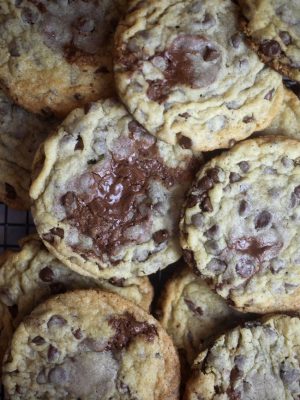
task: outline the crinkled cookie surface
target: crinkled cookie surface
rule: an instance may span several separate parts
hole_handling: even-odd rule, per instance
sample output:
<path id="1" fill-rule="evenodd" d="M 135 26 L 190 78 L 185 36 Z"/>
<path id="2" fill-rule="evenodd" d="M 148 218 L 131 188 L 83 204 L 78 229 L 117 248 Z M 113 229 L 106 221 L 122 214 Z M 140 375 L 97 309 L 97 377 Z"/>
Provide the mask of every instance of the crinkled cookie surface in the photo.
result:
<path id="1" fill-rule="evenodd" d="M 240 140 L 267 126 L 280 106 L 282 99 L 282 89 L 280 76 L 260 62 L 256 54 L 247 46 L 239 29 L 237 6 L 229 0 L 187 0 L 179 2 L 174 0 L 152 0 L 132 5 L 123 21 L 119 25 L 115 38 L 115 70 L 117 90 L 121 98 L 135 118 L 141 124 L 152 134 L 171 144 L 184 142 L 195 150 L 205 151 L 229 147 L 232 140 Z"/>
<path id="2" fill-rule="evenodd" d="M 3 369 L 3 376 L 6 398 L 15 400 L 26 399 L 37 399 L 100 400 L 129 400 L 133 399 L 148 400 L 178 400 L 179 366 L 176 352 L 170 339 L 155 319 L 138 307 L 116 295 L 92 290 L 71 292 L 55 297 L 39 306 L 20 324 L 15 333 Z"/>
<path id="3" fill-rule="evenodd" d="M 269 136 L 262 138 L 247 140 L 208 162 L 198 174 L 186 200 L 184 213 L 181 223 L 181 241 L 186 259 L 216 291 L 232 305 L 244 311 L 263 313 L 282 310 L 298 309 L 300 304 L 300 281 L 299 268 L 300 258 L 299 245 L 300 223 L 300 141 L 276 136 Z"/>

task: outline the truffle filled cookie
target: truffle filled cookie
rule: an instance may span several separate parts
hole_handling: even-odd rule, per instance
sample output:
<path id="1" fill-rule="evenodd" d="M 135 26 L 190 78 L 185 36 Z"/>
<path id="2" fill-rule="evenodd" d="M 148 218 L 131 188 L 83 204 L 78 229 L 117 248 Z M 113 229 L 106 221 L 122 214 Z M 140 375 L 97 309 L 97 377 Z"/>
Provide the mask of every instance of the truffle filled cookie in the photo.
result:
<path id="1" fill-rule="evenodd" d="M 112 48 L 114 31 L 120 17 L 125 11 L 127 7 L 127 0 L 109 0 L 105 1 L 95 0 L 43 0 L 39 1 L 25 0 L 0 0 L 0 83 L 9 93 L 14 100 L 30 111 L 37 113 L 55 114 L 62 117 L 66 116 L 71 110 L 88 102 L 112 95 L 114 91 L 112 68 Z"/>
<path id="2" fill-rule="evenodd" d="M 205 400 L 220 399 L 224 400 L 243 399 L 259 400 L 264 399 L 281 400 L 298 399 L 300 394 L 299 379 L 300 374 L 299 357 L 300 342 L 299 337 L 300 322 L 298 318 L 281 315 L 266 318 L 261 322 L 248 323 L 229 332 L 219 338 L 212 347 L 199 355 L 194 364 L 194 373 L 187 384 L 184 400 Z"/>
<path id="3" fill-rule="evenodd" d="M 298 97 L 291 90 L 285 89 L 284 92 L 284 100 L 281 109 L 268 127 L 261 132 L 264 134 L 269 134 L 274 135 L 279 134 L 300 140 L 300 101 Z"/>
<path id="4" fill-rule="evenodd" d="M 13 337 L 10 349 L 3 367 L 3 380 L 7 399 L 50 399 L 127 400 L 131 399 L 150 400 L 178 400 L 179 366 L 177 355 L 171 340 L 155 319 L 138 307 L 113 294 L 90 291 L 76 291 L 58 296 L 37 307 L 18 327 Z"/>
<path id="5" fill-rule="evenodd" d="M 70 290 L 79 289 L 89 289 L 98 288 L 102 290 L 117 293 L 122 297 L 133 302 L 148 311 L 153 297 L 153 289 L 147 277 L 135 278 L 128 280 L 121 280 L 117 281 L 113 279 L 109 281 L 82 276 L 71 270 L 50 254 L 41 241 L 37 236 L 30 236 L 24 239 L 22 248 L 19 252 L 7 251 L 0 257 L 0 301 L 11 313 L 13 320 L 15 326 L 39 304 L 54 294 L 63 293 Z"/>
<path id="6" fill-rule="evenodd" d="M 186 260 L 211 286 L 218 294 L 227 299 L 230 304 L 241 310 L 262 313 L 300 308 L 300 275 L 299 271 L 300 259 L 299 239 L 300 233 L 300 141 L 277 136 L 268 136 L 246 141 L 237 145 L 231 150 L 211 160 L 199 172 L 187 198 L 181 222 L 181 241 Z"/>
<path id="7" fill-rule="evenodd" d="M 186 266 L 177 276 L 169 280 L 162 293 L 161 308 L 161 316 L 160 321 L 163 327 L 171 337 L 183 360 L 188 362 L 191 365 L 200 351 L 204 349 L 209 343 L 214 338 L 228 329 L 234 327 L 251 316 L 248 314 L 241 313 L 228 306 L 225 300 L 213 292 L 204 281 L 191 272 Z"/>
<path id="8" fill-rule="evenodd" d="M 82 274 L 106 278 L 127 278 L 131 276 L 150 274 L 176 261 L 180 256 L 178 233 L 179 214 L 185 191 L 190 185 L 197 162 L 191 151 L 178 146 L 174 147 L 156 139 L 150 135 L 131 117 L 120 103 L 112 100 L 108 100 L 92 104 L 87 110 L 77 109 L 66 119 L 56 134 L 47 140 L 37 156 L 35 179 L 31 188 L 31 196 L 35 200 L 32 210 L 37 229 L 44 242 L 51 252 L 69 267 Z"/>
<path id="9" fill-rule="evenodd" d="M 253 51 L 246 46 L 243 36 L 239 31 L 237 6 L 231 0 L 187 0 L 179 2 L 174 0 L 151 0 L 146 2 L 140 2 L 128 11 L 127 16 L 118 27 L 115 40 L 115 69 L 117 90 L 122 100 L 138 122 L 142 124 L 150 133 L 171 144 L 186 142 L 195 150 L 205 151 L 229 147 L 232 140 L 241 140 L 256 130 L 265 128 L 271 121 L 282 101 L 282 88 L 280 76 L 263 65 Z"/>
<path id="10" fill-rule="evenodd" d="M 11 207 L 21 209 L 30 209 L 30 199 L 29 194 L 31 167 L 34 155 L 38 147 L 57 123 L 55 120 L 42 118 L 28 112 L 16 105 L 0 90 L 0 201 Z"/>
<path id="11" fill-rule="evenodd" d="M 295 80 L 300 80 L 300 11 L 299 0 L 259 0 L 255 1 L 251 0 L 239 0 L 245 20 L 242 24 L 245 32 L 249 36 L 250 44 L 258 53 L 262 60 L 283 74 Z"/>

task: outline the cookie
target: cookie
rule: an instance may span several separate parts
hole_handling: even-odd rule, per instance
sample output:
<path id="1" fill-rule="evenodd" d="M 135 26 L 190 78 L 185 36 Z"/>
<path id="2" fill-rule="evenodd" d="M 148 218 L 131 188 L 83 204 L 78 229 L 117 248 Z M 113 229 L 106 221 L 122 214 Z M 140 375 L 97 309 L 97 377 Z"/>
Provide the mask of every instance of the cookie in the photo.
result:
<path id="1" fill-rule="evenodd" d="M 153 400 L 178 400 L 179 366 L 177 355 L 171 340 L 155 319 L 138 307 L 114 294 L 89 290 L 70 292 L 56 297 L 39 306 L 19 325 L 13 337 L 11 347 L 3 367 L 3 381 L 7 400 L 12 399 L 54 399 L 124 400 L 128 399 Z"/>
<path id="2" fill-rule="evenodd" d="M 299 398 L 300 393 L 299 378 L 300 374 L 299 357 L 300 341 L 299 337 L 300 321 L 298 317 L 291 317 L 282 315 L 266 318 L 261 322 L 248 323 L 243 327 L 239 327 L 225 334 L 218 339 L 211 348 L 200 354 L 194 365 L 194 373 L 187 385 L 184 400 L 203 400 L 220 399 L 224 400 L 243 399 L 259 400 L 264 399 L 278 400 Z"/>
<path id="3" fill-rule="evenodd" d="M 120 16 L 127 10 L 127 0 L 90 1 L 82 0 L 35 1 L 27 0 L 0 0 L 0 83 L 17 103 L 34 113 L 53 114 L 63 117 L 75 108 L 100 98 L 110 96 L 115 92 L 113 80 L 112 63 L 112 57 L 113 35 Z"/>
<path id="4" fill-rule="evenodd" d="M 16 105 L 0 90 L 0 201 L 11 207 L 21 209 L 30 209 L 30 199 L 29 194 L 31 167 L 34 155 L 41 142 L 44 141 L 50 131 L 56 126 L 57 122 L 53 119 L 46 119 L 27 112 Z"/>
<path id="5" fill-rule="evenodd" d="M 291 90 L 285 89 L 284 94 L 284 101 L 282 106 L 280 110 L 269 126 L 262 131 L 262 134 L 267 134 L 276 135 L 278 134 L 290 137 L 296 139 L 300 140 L 300 100 Z"/>
<path id="6" fill-rule="evenodd" d="M 6 306 L 4 305 L 0 302 L 0 362 L 2 366 L 2 363 L 3 357 L 7 349 L 12 336 L 13 331 L 13 327 L 12 318 Z M 0 371 L 0 379 L 1 377 L 1 369 Z"/>
<path id="7" fill-rule="evenodd" d="M 282 89 L 280 76 L 263 65 L 253 51 L 247 47 L 243 37 L 239 32 L 237 7 L 231 0 L 187 0 L 180 2 L 173 0 L 152 0 L 145 2 L 140 2 L 132 8 L 117 29 L 115 41 L 115 69 L 117 90 L 122 100 L 138 122 L 144 126 L 150 133 L 171 144 L 186 142 L 194 150 L 205 151 L 229 147 L 232 141 L 244 139 L 256 130 L 262 129 L 268 125 L 282 103 Z"/>
<path id="8" fill-rule="evenodd" d="M 211 286 L 214 290 L 236 308 L 241 310 L 262 313 L 300 308 L 300 276 L 299 272 L 300 256 L 299 242 L 300 228 L 300 142 L 280 136 L 267 136 L 242 142 L 229 151 L 224 153 L 208 162 L 199 172 L 187 198 L 181 222 L 181 242 L 186 260 Z"/>
<path id="9" fill-rule="evenodd" d="M 298 0 L 259 0 L 255 1 L 249 0 L 239 0 L 245 20 L 242 21 L 242 26 L 249 38 L 250 45 L 259 55 L 264 62 L 271 66 L 282 74 L 298 81 L 300 80 L 300 9 Z"/>
<path id="10" fill-rule="evenodd" d="M 152 137 L 133 119 L 119 102 L 111 100 L 94 103 L 87 110 L 77 109 L 67 118 L 55 134 L 46 141 L 37 158 L 35 176 L 30 193 L 34 201 L 32 212 L 37 229 L 45 244 L 53 254 L 69 267 L 80 273 L 96 277 L 111 278 L 126 278 L 139 275 L 148 275 L 178 260 L 181 254 L 178 237 L 178 226 L 180 207 L 183 201 L 185 191 L 191 183 L 198 160 L 189 149 L 169 145 Z"/>
<path id="11" fill-rule="evenodd" d="M 184 363 L 187 361 L 190 366 L 200 351 L 204 350 L 213 338 L 244 321 L 252 317 L 248 314 L 241 313 L 228 306 L 225 300 L 213 292 L 204 281 L 191 272 L 189 268 L 184 267 L 180 273 L 175 277 L 169 280 L 162 293 L 160 322 L 172 339 L 182 358 Z"/>
<path id="12" fill-rule="evenodd" d="M 76 273 L 64 265 L 51 254 L 47 250 L 40 239 L 37 236 L 33 235 L 24 239 L 21 250 L 17 252 L 7 251 L 0 258 L 0 302 L 5 305 L 11 313 L 15 326 L 39 304 L 54 294 L 64 293 L 64 292 L 77 289 L 99 289 L 115 293 L 149 311 L 153 296 L 153 289 L 147 277 L 135 278 L 127 281 L 123 280 L 118 281 L 114 280 L 107 281 L 83 276 Z"/>

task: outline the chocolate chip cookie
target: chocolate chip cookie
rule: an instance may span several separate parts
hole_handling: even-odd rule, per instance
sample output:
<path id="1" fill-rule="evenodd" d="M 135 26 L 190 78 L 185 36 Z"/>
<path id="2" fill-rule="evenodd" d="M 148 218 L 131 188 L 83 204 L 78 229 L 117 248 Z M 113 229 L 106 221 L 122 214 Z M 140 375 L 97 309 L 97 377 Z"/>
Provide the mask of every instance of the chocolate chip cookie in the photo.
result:
<path id="1" fill-rule="evenodd" d="M 13 327 L 12 318 L 9 312 L 7 307 L 0 302 L 0 362 L 2 366 L 2 363 L 3 357 L 7 349 L 12 336 L 13 331 Z M 1 377 L 2 372 L 0 369 L 0 379 Z"/>
<path id="2" fill-rule="evenodd" d="M 126 17 L 118 27 L 115 40 L 115 68 L 117 89 L 121 98 L 138 122 L 142 124 L 150 133 L 171 144 L 183 143 L 193 149 L 205 151 L 229 147 L 232 140 L 240 140 L 267 126 L 277 111 L 282 101 L 282 89 L 280 76 L 263 65 L 253 51 L 247 46 L 239 29 L 237 6 L 231 0 L 185 0 L 180 2 L 173 0 L 151 0 L 146 2 L 140 2 L 130 9 Z"/>
<path id="3" fill-rule="evenodd" d="M 135 278 L 128 280 L 116 280 L 112 279 L 108 281 L 83 276 L 76 273 L 64 265 L 51 254 L 47 250 L 40 239 L 37 236 L 33 235 L 23 239 L 23 245 L 20 251 L 7 251 L 0 257 L 0 301 L 11 313 L 15 326 L 39 304 L 54 294 L 63 293 L 70 290 L 79 289 L 89 289 L 98 288 L 102 290 L 115 293 L 126 299 L 131 301 L 148 311 L 153 297 L 153 289 L 147 277 Z"/>
<path id="4" fill-rule="evenodd" d="M 268 127 L 261 132 L 264 134 L 268 134 L 275 135 L 279 134 L 300 140 L 300 101 L 298 97 L 291 90 L 285 89 L 284 92 L 284 99 L 283 104 L 280 110 L 276 116 Z"/>
<path id="5" fill-rule="evenodd" d="M 245 399 L 258 400 L 265 399 L 280 400 L 297 399 L 300 395 L 299 379 L 300 375 L 299 355 L 300 342 L 299 338 L 300 322 L 299 318 L 280 315 L 265 318 L 260 322 L 248 323 L 227 333 L 219 338 L 212 347 L 199 355 L 194 364 L 194 373 L 187 385 L 184 400 L 209 400 L 213 399 L 232 400 Z"/>
<path id="6" fill-rule="evenodd" d="M 220 295 L 239 310 L 262 313 L 300 308 L 300 275 L 299 271 L 300 259 L 299 239 L 300 233 L 300 141 L 277 136 L 267 136 L 246 141 L 237 145 L 232 149 L 211 160 L 199 172 L 187 198 L 181 222 L 181 242 L 186 260 L 211 286 Z"/>
<path id="7" fill-rule="evenodd" d="M 29 194 L 31 167 L 34 155 L 39 145 L 47 136 L 57 123 L 54 119 L 46 119 L 27 112 L 16 105 L 0 90 L 0 201 L 11 207 L 21 209 L 30 209 L 30 199 Z"/>
<path id="8" fill-rule="evenodd" d="M 124 400 L 128 399 L 151 400 L 178 400 L 179 366 L 177 355 L 171 340 L 155 319 L 140 308 L 114 294 L 89 290 L 71 292 L 57 296 L 39 306 L 19 325 L 13 337 L 11 347 L 3 367 L 3 381 L 7 400 L 12 399 L 54 399 Z"/>
<path id="9" fill-rule="evenodd" d="M 261 59 L 268 64 L 284 75 L 298 81 L 300 80 L 300 11 L 299 0 L 260 0 L 256 1 L 248 0 L 239 0 L 245 20 L 242 23 L 243 28 L 249 38 L 250 44 L 258 53 Z"/>
<path id="10" fill-rule="evenodd" d="M 113 35 L 120 16 L 127 10 L 127 0 L 71 0 L 41 0 L 37 1 L 27 0 L 0 0 L 0 83 L 9 93 L 14 100 L 31 112 L 46 114 L 55 114 L 62 117 L 66 116 L 71 110 L 88 102 L 112 95 L 114 91 L 112 67 L 112 57 Z"/>
<path id="11" fill-rule="evenodd" d="M 55 135 L 49 138 L 37 158 L 35 175 L 38 175 L 31 186 L 31 193 L 34 203 L 32 210 L 37 229 L 45 244 L 54 255 L 71 268 L 80 273 L 96 277 L 111 278 L 127 278 L 138 275 L 148 275 L 176 261 L 181 255 L 178 237 L 178 228 L 179 214 L 185 191 L 191 183 L 198 160 L 189 149 L 169 145 L 151 136 L 133 119 L 119 102 L 112 100 L 107 100 L 91 104 L 89 108 L 75 110 L 64 122 Z"/>
<path id="12" fill-rule="evenodd" d="M 225 300 L 213 292 L 204 281 L 191 272 L 189 268 L 184 267 L 180 273 L 175 277 L 169 280 L 162 293 L 161 310 L 161 315 L 160 322 L 172 339 L 179 352 L 184 362 L 187 361 L 190 366 L 196 357 L 209 343 L 214 338 L 225 331 L 252 317 L 252 315 L 241 313 L 228 306 Z"/>

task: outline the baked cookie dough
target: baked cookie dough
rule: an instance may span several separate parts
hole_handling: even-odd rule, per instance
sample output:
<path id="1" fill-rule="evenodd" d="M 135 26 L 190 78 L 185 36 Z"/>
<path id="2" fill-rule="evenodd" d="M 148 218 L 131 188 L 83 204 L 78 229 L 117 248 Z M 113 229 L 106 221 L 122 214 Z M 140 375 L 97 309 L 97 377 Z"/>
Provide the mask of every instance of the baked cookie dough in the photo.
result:
<path id="1" fill-rule="evenodd" d="M 285 89 L 284 92 L 284 100 L 282 106 L 280 110 L 269 126 L 261 132 L 262 134 L 273 135 L 281 135 L 300 140 L 300 101 L 298 97 L 291 90 Z"/>
<path id="2" fill-rule="evenodd" d="M 21 209 L 29 209 L 31 204 L 29 194 L 31 167 L 34 155 L 38 147 L 45 139 L 50 131 L 58 124 L 54 119 L 45 119 L 28 112 L 15 104 L 0 89 L 0 201 L 11 207 Z"/>
<path id="3" fill-rule="evenodd" d="M 300 11 L 299 0 L 239 0 L 245 20 L 242 24 L 244 30 L 249 37 L 250 44 L 257 52 L 262 60 L 284 75 L 298 81 L 300 80 Z"/>
<path id="4" fill-rule="evenodd" d="M 13 327 L 12 318 L 10 313 L 7 307 L 0 302 L 0 364 L 2 365 L 3 356 L 7 350 L 10 341 L 13 333 Z M 2 372 L 0 369 L 0 377 L 1 379 Z"/>
<path id="5" fill-rule="evenodd" d="M 127 400 L 131 399 L 148 400 L 178 400 L 179 372 L 179 364 L 176 352 L 171 340 L 155 319 L 137 306 L 113 294 L 89 290 L 70 292 L 53 298 L 35 309 L 19 326 L 13 336 L 11 347 L 3 366 L 3 381 L 7 400 L 35 399 L 94 400 Z"/>
<path id="6" fill-rule="evenodd" d="M 247 46 L 239 29 L 238 15 L 239 11 L 236 5 L 230 0 L 186 0 L 180 2 L 173 0 L 150 0 L 146 2 L 138 2 L 128 13 L 117 29 L 115 40 L 115 70 L 117 90 L 122 100 L 138 122 L 144 126 L 150 133 L 171 144 L 179 143 L 184 140 L 194 150 L 206 151 L 230 147 L 233 140 L 237 141 L 245 138 L 256 130 L 261 130 L 269 124 L 279 108 L 282 101 L 282 88 L 280 75 L 264 66 L 255 53 Z"/>
<path id="7" fill-rule="evenodd" d="M 119 102 L 111 100 L 91 104 L 88 109 L 77 109 L 67 118 L 55 134 L 46 141 L 37 158 L 37 177 L 33 182 L 30 193 L 34 201 L 32 212 L 37 229 L 45 244 L 53 254 L 69 267 L 80 273 L 96 277 L 111 278 L 126 278 L 139 275 L 148 275 L 178 260 L 181 254 L 178 237 L 178 228 L 179 214 L 186 190 L 191 183 L 198 160 L 189 149 L 178 146 L 171 146 L 151 136 L 133 119 Z"/>
<path id="8" fill-rule="evenodd" d="M 270 318 L 266 318 L 261 322 L 246 323 L 244 327 L 239 327 L 221 336 L 212 347 L 199 355 L 194 364 L 194 374 L 187 384 L 184 400 L 211 400 L 215 399 L 230 400 L 246 399 L 257 400 L 265 399 L 280 400 L 298 399 L 300 395 L 300 388 L 299 384 L 300 370 L 299 360 L 300 338 L 299 334 L 300 326 L 300 321 L 298 317 L 279 315 Z"/>
<path id="9" fill-rule="evenodd" d="M 126 299 L 131 301 L 148 311 L 153 297 L 153 289 L 147 277 L 135 278 L 128 280 L 116 280 L 112 279 L 108 281 L 83 276 L 76 273 L 64 265 L 51 254 L 47 250 L 40 239 L 36 236 L 32 235 L 24 239 L 21 250 L 17 252 L 13 251 L 6 251 L 0 258 L 0 302 L 10 311 L 15 326 L 38 305 L 54 294 L 64 293 L 64 292 L 77 289 L 98 289 L 115 293 Z"/>
<path id="10" fill-rule="evenodd" d="M 191 272 L 189 268 L 184 267 L 182 271 L 176 276 L 168 281 L 166 286 L 162 292 L 162 297 L 160 307 L 161 314 L 160 321 L 163 327 L 171 337 L 184 362 L 187 361 L 191 366 L 200 351 L 204 350 L 212 340 L 227 330 L 250 318 L 249 314 L 241 313 L 228 306 L 225 300 L 212 291 L 204 281 Z"/>
<path id="11" fill-rule="evenodd" d="M 61 117 L 65 116 L 73 109 L 100 98 L 110 96 L 115 92 L 113 79 L 112 60 L 113 35 L 120 16 L 124 14 L 127 8 L 127 0 L 74 0 L 70 1 L 66 0 L 51 1 L 43 0 L 36 1 L 28 0 L 0 0 L 0 83 L 17 103 L 32 112 L 46 114 L 55 114 Z"/>
<path id="12" fill-rule="evenodd" d="M 267 136 L 242 142 L 229 151 L 211 160 L 199 172 L 187 198 L 180 226 L 181 232 L 181 242 L 186 260 L 210 285 L 214 290 L 236 308 L 241 310 L 262 313 L 287 310 L 297 310 L 300 306 L 300 250 L 299 246 L 300 234 L 300 141 L 278 136 Z"/>

